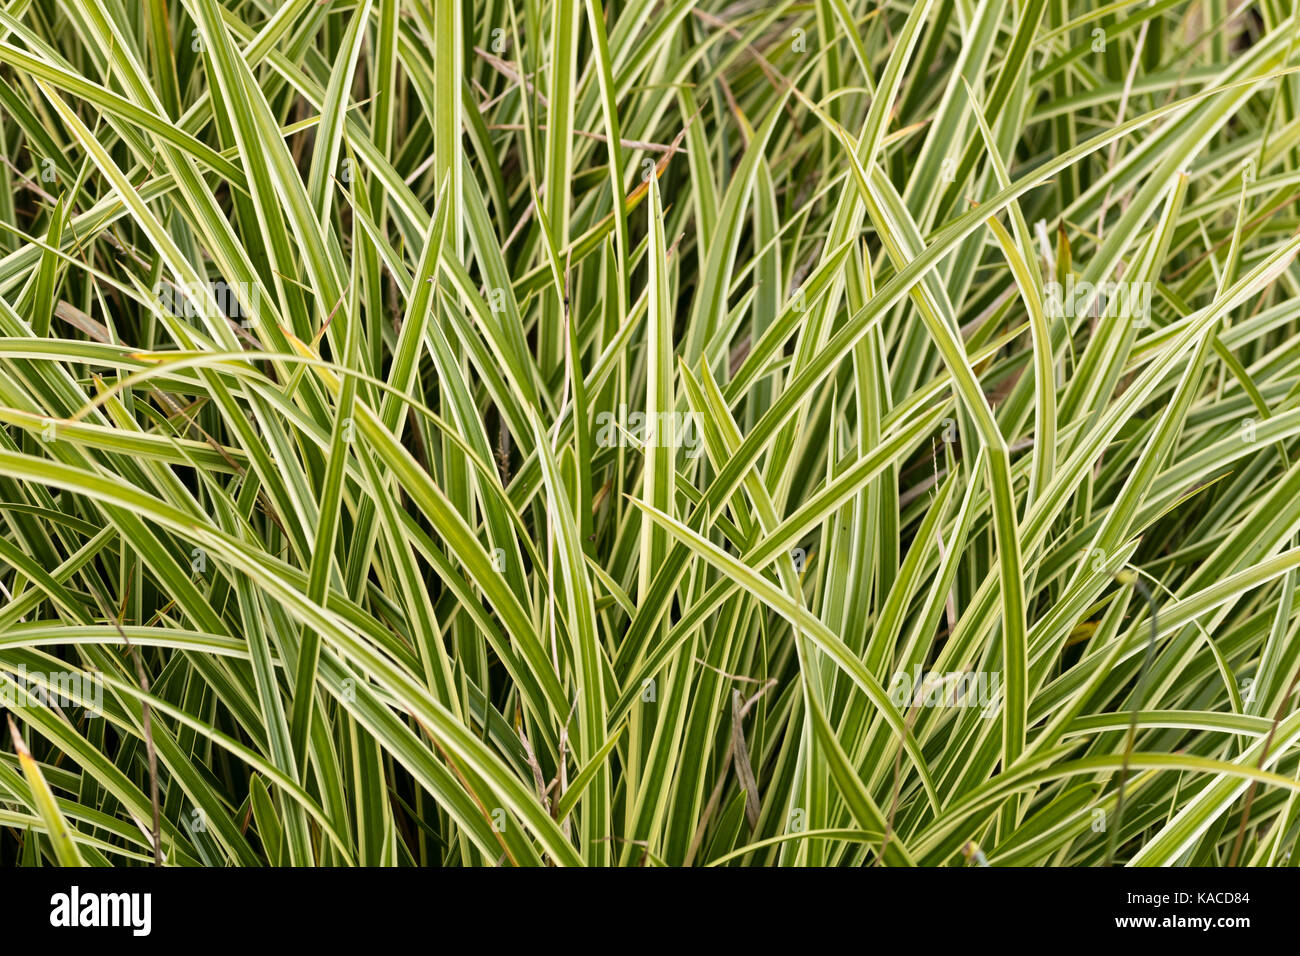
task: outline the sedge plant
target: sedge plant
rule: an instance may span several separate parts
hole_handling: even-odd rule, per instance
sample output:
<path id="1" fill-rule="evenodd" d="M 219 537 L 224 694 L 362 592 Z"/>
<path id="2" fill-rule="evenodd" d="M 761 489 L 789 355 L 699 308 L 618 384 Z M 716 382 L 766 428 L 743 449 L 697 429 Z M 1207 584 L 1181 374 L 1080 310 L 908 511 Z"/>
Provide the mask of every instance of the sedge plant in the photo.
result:
<path id="1" fill-rule="evenodd" d="M 1300 12 L 1287 0 L 772 2 L 697 0 L 2 0 L 0 10 L 0 856 L 4 865 L 1265 866 L 1300 864 L 1300 599 Z"/>

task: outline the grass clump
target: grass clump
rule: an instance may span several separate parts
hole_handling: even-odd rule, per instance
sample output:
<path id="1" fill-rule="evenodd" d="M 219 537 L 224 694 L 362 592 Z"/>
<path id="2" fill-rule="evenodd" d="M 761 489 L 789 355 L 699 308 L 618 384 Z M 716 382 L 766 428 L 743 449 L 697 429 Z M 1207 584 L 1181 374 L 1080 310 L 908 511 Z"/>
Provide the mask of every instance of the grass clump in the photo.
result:
<path id="1" fill-rule="evenodd" d="M 0 862 L 180 865 L 1279 865 L 1291 860 L 1300 827 L 1297 574 L 1300 570 L 1300 268 L 1300 26 L 1285 2 L 793 3 L 335 0 L 10 0 L 0 12 L 0 686 L 13 727 L 0 752 Z"/>

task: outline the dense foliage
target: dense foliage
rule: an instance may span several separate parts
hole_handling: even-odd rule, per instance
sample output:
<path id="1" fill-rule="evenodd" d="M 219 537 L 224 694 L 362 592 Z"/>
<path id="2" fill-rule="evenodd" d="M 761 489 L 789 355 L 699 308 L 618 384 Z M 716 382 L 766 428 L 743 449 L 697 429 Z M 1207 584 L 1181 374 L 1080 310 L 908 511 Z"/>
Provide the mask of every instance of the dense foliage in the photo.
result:
<path id="1" fill-rule="evenodd" d="M 0 5 L 0 437 L 0 863 L 476 865 L 1286 865 L 1300 832 L 1300 600 L 1300 266 L 1300 22 L 1281 0 L 774 2 L 695 0 L 10 0 Z"/>

